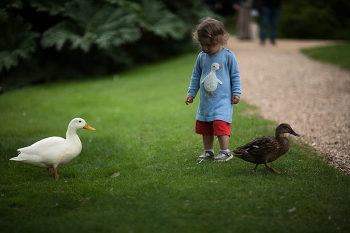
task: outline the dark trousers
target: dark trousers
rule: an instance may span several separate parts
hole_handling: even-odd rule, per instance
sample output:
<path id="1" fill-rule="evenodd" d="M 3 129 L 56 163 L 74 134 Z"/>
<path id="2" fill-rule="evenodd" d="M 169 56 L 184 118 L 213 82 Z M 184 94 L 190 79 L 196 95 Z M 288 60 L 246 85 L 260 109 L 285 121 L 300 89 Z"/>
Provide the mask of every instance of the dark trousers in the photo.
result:
<path id="1" fill-rule="evenodd" d="M 273 43 L 274 45 L 277 34 L 277 30 L 279 19 L 280 13 L 280 9 L 278 8 L 271 8 L 263 7 L 262 9 L 261 28 L 260 35 L 261 43 L 264 43 L 266 39 L 267 35 L 267 31 L 269 26 L 271 31 L 270 34 L 270 38 L 272 45 Z"/>

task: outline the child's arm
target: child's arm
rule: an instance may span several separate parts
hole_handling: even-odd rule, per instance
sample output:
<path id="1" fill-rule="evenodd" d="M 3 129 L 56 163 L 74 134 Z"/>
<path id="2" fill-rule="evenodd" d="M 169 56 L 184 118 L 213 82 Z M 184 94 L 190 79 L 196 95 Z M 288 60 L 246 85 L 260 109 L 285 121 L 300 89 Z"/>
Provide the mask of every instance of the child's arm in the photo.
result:
<path id="1" fill-rule="evenodd" d="M 201 71 L 199 63 L 199 56 L 198 56 L 193 70 L 191 78 L 187 96 L 185 101 L 186 105 L 192 103 L 200 87 L 200 81 Z"/>
<path id="2" fill-rule="evenodd" d="M 240 73 L 238 67 L 237 61 L 235 57 L 232 53 L 233 56 L 229 57 L 229 59 L 232 59 L 229 64 L 231 65 L 230 68 L 231 87 L 231 94 L 232 92 L 231 103 L 234 104 L 238 104 L 240 100 L 241 90 L 242 89 L 241 82 Z"/>

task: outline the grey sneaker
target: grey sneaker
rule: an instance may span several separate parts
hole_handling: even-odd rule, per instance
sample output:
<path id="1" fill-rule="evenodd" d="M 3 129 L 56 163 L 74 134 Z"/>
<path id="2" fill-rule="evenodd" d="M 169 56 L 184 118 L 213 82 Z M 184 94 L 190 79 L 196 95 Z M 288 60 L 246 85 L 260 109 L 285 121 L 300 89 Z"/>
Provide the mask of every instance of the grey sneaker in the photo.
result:
<path id="1" fill-rule="evenodd" d="M 225 152 L 219 151 L 221 152 L 217 155 L 219 156 L 216 156 L 214 160 L 217 161 L 227 161 L 233 158 L 233 154 L 230 152 Z"/>
<path id="2" fill-rule="evenodd" d="M 204 151 L 203 154 L 198 157 L 198 161 L 200 161 L 209 160 L 214 158 L 214 153 L 210 151 Z"/>

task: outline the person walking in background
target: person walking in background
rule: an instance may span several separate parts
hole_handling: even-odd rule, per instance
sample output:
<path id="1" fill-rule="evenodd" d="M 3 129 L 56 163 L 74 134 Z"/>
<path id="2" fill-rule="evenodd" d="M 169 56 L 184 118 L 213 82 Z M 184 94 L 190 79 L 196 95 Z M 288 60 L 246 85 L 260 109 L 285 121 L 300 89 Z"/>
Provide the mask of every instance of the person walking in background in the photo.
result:
<path id="1" fill-rule="evenodd" d="M 268 27 L 270 26 L 270 38 L 271 44 L 275 45 L 276 41 L 277 32 L 280 14 L 281 0 L 262 0 L 261 17 L 261 22 L 260 41 L 262 45 L 264 45 L 266 40 Z"/>
<path id="2" fill-rule="evenodd" d="M 200 90 L 200 101 L 196 116 L 196 121 L 195 132 L 202 135 L 204 151 L 198 158 L 199 161 L 214 159 L 214 137 L 217 136 L 220 147 L 220 153 L 215 157 L 215 161 L 227 161 L 234 157 L 229 149 L 230 126 L 232 121 L 233 109 L 233 104 L 238 104 L 240 100 L 241 90 L 241 80 L 237 62 L 233 52 L 224 47 L 230 35 L 225 31 L 223 24 L 219 21 L 209 17 L 200 22 L 193 34 L 194 39 L 200 44 L 202 50 L 197 57 L 191 78 L 187 96 L 185 101 L 186 105 L 193 103 L 198 91 Z"/>
<path id="3" fill-rule="evenodd" d="M 223 8 L 223 6 L 224 0 L 205 0 L 203 1 L 206 7 L 212 11 L 216 13 L 220 14 L 220 12 Z"/>
<path id="4" fill-rule="evenodd" d="M 248 40 L 252 39 L 251 22 L 252 21 L 251 17 L 251 13 L 253 5 L 253 0 L 239 0 L 233 2 L 233 7 L 236 11 L 237 15 L 237 27 L 238 39 L 243 40 Z"/>

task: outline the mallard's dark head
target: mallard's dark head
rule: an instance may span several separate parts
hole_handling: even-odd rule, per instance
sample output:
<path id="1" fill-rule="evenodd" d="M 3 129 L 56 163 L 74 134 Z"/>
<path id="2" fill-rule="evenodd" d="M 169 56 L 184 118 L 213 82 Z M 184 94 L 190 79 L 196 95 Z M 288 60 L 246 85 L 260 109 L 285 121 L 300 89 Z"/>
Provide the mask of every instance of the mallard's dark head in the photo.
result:
<path id="1" fill-rule="evenodd" d="M 290 125 L 286 123 L 283 123 L 279 125 L 276 129 L 276 136 L 279 135 L 286 133 L 293 134 L 291 135 L 297 136 L 299 137 L 300 135 L 295 132 L 291 127 Z"/>

